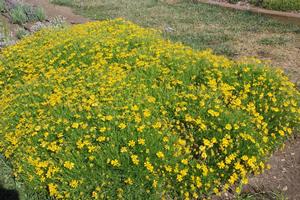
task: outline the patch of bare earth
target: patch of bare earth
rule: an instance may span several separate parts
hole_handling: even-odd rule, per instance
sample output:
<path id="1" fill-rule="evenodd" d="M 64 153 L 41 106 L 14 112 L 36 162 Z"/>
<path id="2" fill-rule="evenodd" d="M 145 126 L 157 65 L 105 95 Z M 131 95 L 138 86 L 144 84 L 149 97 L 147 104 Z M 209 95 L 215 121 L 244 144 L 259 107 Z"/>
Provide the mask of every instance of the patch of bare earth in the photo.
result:
<path id="1" fill-rule="evenodd" d="M 271 170 L 266 170 L 263 174 L 251 178 L 247 187 L 245 187 L 244 192 L 251 193 L 256 193 L 260 192 L 265 193 L 267 197 L 271 192 L 276 193 L 280 192 L 287 198 L 290 200 L 300 200 L 300 141 L 300 136 L 294 140 L 287 142 L 284 149 L 279 150 L 271 157 L 269 162 L 271 166 Z"/>
<path id="2" fill-rule="evenodd" d="M 273 67 L 279 67 L 283 69 L 289 77 L 291 81 L 295 83 L 299 88 L 300 84 L 300 34 L 293 34 L 287 33 L 284 35 L 287 40 L 284 44 L 276 45 L 272 45 L 260 44 L 257 42 L 265 38 L 277 37 L 280 38 L 280 34 L 268 33 L 263 33 L 259 34 L 255 33 L 244 33 L 242 38 L 235 43 L 235 47 L 238 53 L 238 58 L 243 57 L 255 57 L 270 63 Z"/>

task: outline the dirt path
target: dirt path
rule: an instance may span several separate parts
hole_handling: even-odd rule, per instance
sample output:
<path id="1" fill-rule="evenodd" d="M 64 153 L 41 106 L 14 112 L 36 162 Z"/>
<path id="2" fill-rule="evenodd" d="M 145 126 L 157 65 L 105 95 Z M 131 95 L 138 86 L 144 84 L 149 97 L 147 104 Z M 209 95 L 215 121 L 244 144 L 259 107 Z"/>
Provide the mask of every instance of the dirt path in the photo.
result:
<path id="1" fill-rule="evenodd" d="M 46 13 L 47 17 L 51 17 L 49 18 L 60 16 L 64 17 L 66 21 L 72 24 L 76 24 L 83 23 L 90 21 L 90 20 L 80 15 L 74 14 L 74 13 L 71 8 L 64 6 L 55 5 L 50 3 L 49 0 L 23 0 L 24 2 L 35 6 L 39 6 L 43 7 Z"/>

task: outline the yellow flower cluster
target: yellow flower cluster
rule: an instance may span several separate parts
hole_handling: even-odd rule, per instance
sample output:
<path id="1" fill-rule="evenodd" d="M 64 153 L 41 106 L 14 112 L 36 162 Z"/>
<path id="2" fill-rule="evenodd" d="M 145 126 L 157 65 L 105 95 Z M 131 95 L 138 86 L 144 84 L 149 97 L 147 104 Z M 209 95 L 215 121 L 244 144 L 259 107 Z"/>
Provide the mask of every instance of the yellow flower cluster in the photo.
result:
<path id="1" fill-rule="evenodd" d="M 240 183 L 247 184 L 247 175 L 260 173 L 265 167 L 266 158 L 290 136 L 295 128 L 299 127 L 299 93 L 280 70 L 270 69 L 256 61 L 247 61 L 233 62 L 224 57 L 213 55 L 210 50 L 199 52 L 180 44 L 164 40 L 155 30 L 145 29 L 121 19 L 89 23 L 56 30 L 43 30 L 22 40 L 15 45 L 2 50 L 0 57 L 0 152 L 11 162 L 16 179 L 21 180 L 32 190 L 47 192 L 54 199 L 138 199 L 142 198 L 151 199 L 204 199 L 213 194 L 219 194 Z"/>

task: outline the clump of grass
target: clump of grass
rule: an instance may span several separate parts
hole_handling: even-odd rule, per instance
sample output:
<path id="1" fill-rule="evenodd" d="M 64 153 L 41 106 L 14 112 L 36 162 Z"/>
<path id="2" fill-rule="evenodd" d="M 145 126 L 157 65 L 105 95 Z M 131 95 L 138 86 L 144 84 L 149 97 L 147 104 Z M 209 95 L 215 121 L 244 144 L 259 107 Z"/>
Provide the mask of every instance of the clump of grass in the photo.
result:
<path id="1" fill-rule="evenodd" d="M 19 3 L 17 3 L 14 7 L 9 10 L 9 13 L 11 17 L 12 22 L 15 23 L 19 24 L 23 24 L 27 22 L 38 21 L 43 21 L 45 18 L 45 14 L 43 8 L 39 7 L 33 7 L 30 5 Z"/>
<path id="2" fill-rule="evenodd" d="M 264 0 L 263 5 L 265 7 L 270 9 L 279 10 L 287 11 L 292 10 L 300 11 L 300 1 L 298 0 Z"/>
<path id="3" fill-rule="evenodd" d="M 0 152 L 11 162 L 16 179 L 24 181 L 30 189 L 57 199 L 115 199 L 119 198 L 130 199 L 182 199 L 186 198 L 203 199 L 227 190 L 232 186 L 246 184 L 248 175 L 260 173 L 266 167 L 265 162 L 268 156 L 284 142 L 299 126 L 299 106 L 300 94 L 281 70 L 274 70 L 264 65 L 258 60 L 243 60 L 235 62 L 221 56 L 216 56 L 210 51 L 197 51 L 181 44 L 163 40 L 156 30 L 142 28 L 130 22 L 119 19 L 73 26 L 60 30 L 44 29 L 31 36 L 25 38 L 15 45 L 4 49 L 1 53 L 0 70 Z"/>
<path id="4" fill-rule="evenodd" d="M 44 9 L 41 7 L 33 7 L 30 5 L 23 5 L 24 7 L 24 9 L 28 17 L 28 20 L 31 21 L 41 21 L 45 20 L 46 16 L 45 15 Z"/>
<path id="5" fill-rule="evenodd" d="M 257 6 L 261 6 L 266 8 L 275 10 L 290 11 L 294 11 L 292 10 L 298 11 L 296 10 L 300 11 L 300 1 L 298 0 L 250 0 L 250 2 Z"/>
<path id="6" fill-rule="evenodd" d="M 11 11 L 9 11 L 12 22 L 18 24 L 23 24 L 27 22 L 28 21 L 28 17 L 25 10 L 23 5 L 19 4 L 16 5 L 16 6 L 11 9 L 9 10 Z"/>
<path id="7" fill-rule="evenodd" d="M 30 34 L 29 31 L 28 31 L 23 28 L 19 28 L 16 32 L 15 36 L 19 39 L 25 38 L 24 37 L 29 35 Z"/>
<path id="8" fill-rule="evenodd" d="M 4 0 L 0 0 L 0 13 L 4 11 L 5 11 L 6 7 L 5 9 L 5 1 Z"/>
<path id="9" fill-rule="evenodd" d="M 59 5 L 63 5 L 70 6 L 76 1 L 72 0 L 51 0 L 51 3 L 58 4 Z"/>
<path id="10" fill-rule="evenodd" d="M 270 37 L 267 37 L 263 38 L 257 42 L 260 44 L 267 45 L 275 46 L 273 45 L 283 45 L 287 44 L 290 40 L 289 38 L 281 36 L 274 36 Z"/>

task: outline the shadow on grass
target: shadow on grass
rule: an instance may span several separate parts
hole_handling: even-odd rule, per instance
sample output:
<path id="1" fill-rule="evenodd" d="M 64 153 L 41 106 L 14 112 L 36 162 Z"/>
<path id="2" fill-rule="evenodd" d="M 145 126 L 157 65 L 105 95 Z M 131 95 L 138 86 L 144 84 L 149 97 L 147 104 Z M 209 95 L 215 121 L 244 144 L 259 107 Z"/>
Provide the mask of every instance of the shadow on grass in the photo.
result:
<path id="1" fill-rule="evenodd" d="M 3 200 L 19 200 L 19 193 L 15 190 L 11 190 L 3 188 L 3 187 L 4 186 L 0 185 L 0 199 Z"/>

